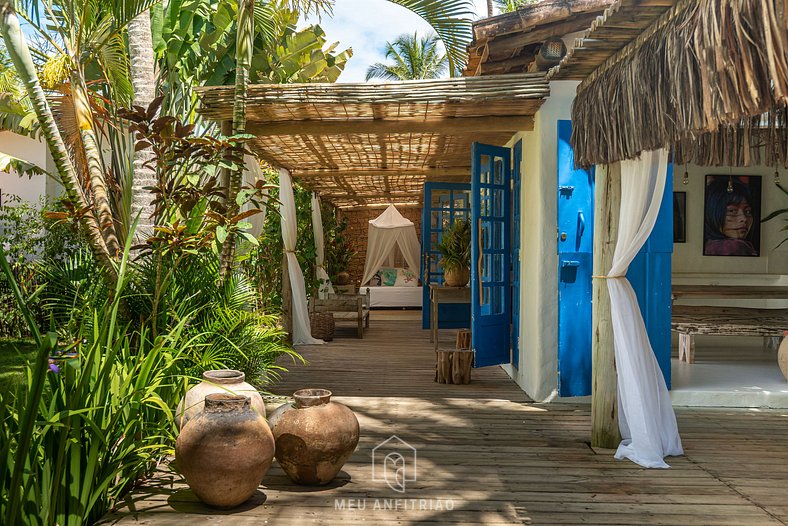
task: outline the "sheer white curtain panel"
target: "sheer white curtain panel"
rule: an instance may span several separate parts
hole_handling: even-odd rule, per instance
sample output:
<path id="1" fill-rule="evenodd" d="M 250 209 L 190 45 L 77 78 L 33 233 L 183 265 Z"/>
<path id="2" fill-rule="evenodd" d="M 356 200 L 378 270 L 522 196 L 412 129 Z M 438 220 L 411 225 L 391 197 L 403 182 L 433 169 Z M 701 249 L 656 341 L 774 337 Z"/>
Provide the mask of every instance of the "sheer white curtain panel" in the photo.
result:
<path id="1" fill-rule="evenodd" d="M 640 159 L 621 161 L 621 207 L 618 236 L 612 267 L 607 277 L 608 288 L 611 300 L 611 315 L 614 335 L 616 364 L 618 384 L 619 424 L 622 440 L 615 456 L 620 459 L 626 458 L 642 466 L 650 468 L 667 468 L 664 457 L 684 454 L 675 417 L 665 381 L 651 346 L 635 293 L 626 276 L 629 266 L 647 240 L 656 223 L 666 183 L 668 160 L 668 153 L 665 149 L 641 153 Z"/>
<path id="2" fill-rule="evenodd" d="M 312 219 L 316 253 L 316 276 L 320 283 L 318 296 L 322 299 L 327 298 L 329 294 L 334 294 L 334 290 L 332 284 L 325 268 L 325 249 L 324 232 L 320 200 L 316 193 L 312 193 L 311 208 L 312 206 Z"/>

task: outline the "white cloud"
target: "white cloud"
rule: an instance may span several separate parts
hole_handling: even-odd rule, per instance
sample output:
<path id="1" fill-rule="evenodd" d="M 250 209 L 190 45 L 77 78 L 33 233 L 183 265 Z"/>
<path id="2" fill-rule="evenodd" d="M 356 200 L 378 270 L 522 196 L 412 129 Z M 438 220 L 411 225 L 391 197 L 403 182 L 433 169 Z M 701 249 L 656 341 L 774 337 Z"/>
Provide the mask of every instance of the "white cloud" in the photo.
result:
<path id="1" fill-rule="evenodd" d="M 324 16 L 319 22 L 315 16 L 302 21 L 301 25 L 318 23 L 325 31 L 328 42 L 340 42 L 339 49 L 353 48 L 353 54 L 338 82 L 364 82 L 367 67 L 376 62 L 385 62 L 384 49 L 386 41 L 392 41 L 401 34 L 415 31 L 422 35 L 432 30 L 430 26 L 417 15 L 402 7 L 385 0 L 337 0 L 331 18 Z M 478 17 L 486 16 L 486 0 L 474 0 Z"/>

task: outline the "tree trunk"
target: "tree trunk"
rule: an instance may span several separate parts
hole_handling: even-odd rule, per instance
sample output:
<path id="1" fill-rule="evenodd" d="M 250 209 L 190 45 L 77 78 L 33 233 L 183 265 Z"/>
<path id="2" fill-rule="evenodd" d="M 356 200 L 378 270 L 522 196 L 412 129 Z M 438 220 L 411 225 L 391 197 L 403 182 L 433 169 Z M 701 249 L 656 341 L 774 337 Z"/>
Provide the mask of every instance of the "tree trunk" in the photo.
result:
<path id="1" fill-rule="evenodd" d="M 621 440 L 618 426 L 617 407 L 617 380 L 615 362 L 614 340 L 607 279 L 595 278 L 593 282 L 592 325 L 592 429 L 591 446 L 612 449 L 618 447 Z M 618 232 L 621 195 L 620 169 L 616 166 L 601 166 L 596 169 L 595 192 L 595 208 L 593 262 L 593 276 L 606 276 L 611 268 Z"/>
<path id="2" fill-rule="evenodd" d="M 492 17 L 493 15 L 493 0 L 487 0 L 487 7 L 488 17 Z"/>
<path id="3" fill-rule="evenodd" d="M 22 34 L 18 19 L 10 1 L 0 0 L 0 26 L 6 47 L 13 62 L 17 73 L 23 82 L 34 109 L 66 194 L 69 200 L 78 210 L 88 209 L 88 203 L 49 105 L 39 81 L 35 67 L 26 42 Z M 79 220 L 82 229 L 98 262 L 105 270 L 111 281 L 117 278 L 116 272 L 97 220 L 92 211 L 82 215 Z"/>
<path id="4" fill-rule="evenodd" d="M 254 0 L 239 0 L 236 42 L 236 73 L 233 112 L 233 134 L 244 134 L 246 129 L 246 100 L 250 69 L 253 52 L 254 38 Z M 227 187 L 227 200 L 228 216 L 231 217 L 237 214 L 240 208 L 236 200 L 241 186 L 244 168 L 243 163 L 229 173 L 229 179 Z M 220 276 L 224 279 L 232 269 L 235 252 L 236 236 L 231 232 L 226 238 L 222 248 L 220 263 Z"/>
<path id="5" fill-rule="evenodd" d="M 131 79 L 134 91 L 134 104 L 147 109 L 156 96 L 156 77 L 151 28 L 150 11 L 145 11 L 130 21 L 128 31 Z M 150 148 L 135 151 L 133 159 L 132 207 L 131 222 L 139 216 L 137 228 L 134 234 L 134 244 L 139 244 L 152 234 L 157 220 L 153 203 L 154 195 L 146 188 L 155 186 L 157 182 L 155 171 L 152 167 L 144 165 L 153 157 Z"/>
<path id="6" fill-rule="evenodd" d="M 70 78 L 74 109 L 75 120 L 79 129 L 83 148 L 87 163 L 88 174 L 90 181 L 94 204 L 98 216 L 100 229 L 111 257 L 116 258 L 121 250 L 116 231 L 106 183 L 106 174 L 103 161 L 95 132 L 93 116 L 89 103 L 87 89 L 81 67 L 77 66 L 72 72 Z"/>

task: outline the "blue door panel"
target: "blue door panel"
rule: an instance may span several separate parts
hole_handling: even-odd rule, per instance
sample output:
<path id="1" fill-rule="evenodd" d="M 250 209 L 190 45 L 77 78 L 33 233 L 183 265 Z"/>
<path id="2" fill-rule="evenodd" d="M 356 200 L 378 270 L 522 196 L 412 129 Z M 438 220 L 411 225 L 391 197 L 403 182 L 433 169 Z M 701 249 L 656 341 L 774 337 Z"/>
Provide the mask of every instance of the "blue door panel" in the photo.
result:
<path id="1" fill-rule="evenodd" d="M 512 166 L 512 230 L 511 235 L 512 241 L 511 254 L 512 266 L 512 281 L 511 288 L 512 292 L 511 309 L 511 362 L 514 368 L 519 368 L 520 322 L 520 253 L 521 209 L 521 172 L 522 150 L 522 139 L 515 144 L 512 153 L 513 157 Z"/>
<path id="2" fill-rule="evenodd" d="M 427 182 L 424 186 L 424 206 L 422 212 L 422 248 L 421 269 L 423 296 L 422 307 L 422 328 L 430 329 L 430 310 L 429 283 L 443 284 L 443 272 L 439 264 L 441 255 L 437 247 L 442 238 L 443 231 L 449 227 L 458 219 L 470 219 L 470 183 L 451 183 Z M 470 306 L 466 304 L 440 304 L 438 312 L 438 327 L 443 329 L 460 328 L 468 328 L 470 324 Z"/>
<path id="3" fill-rule="evenodd" d="M 472 143 L 471 220 L 472 241 L 471 246 L 471 307 L 472 345 L 474 352 L 474 366 L 479 367 L 510 363 L 511 324 L 511 149 Z"/>
<path id="4" fill-rule="evenodd" d="M 593 240 L 593 219 L 594 201 L 593 172 L 587 173 L 574 167 L 574 159 L 569 140 L 571 136 L 571 121 L 558 121 L 557 196 L 558 201 L 559 305 L 559 392 L 561 396 L 579 396 L 591 394 L 592 328 L 591 279 Z M 627 276 L 635 290 L 653 349 L 669 389 L 670 387 L 671 254 L 673 249 L 672 224 L 672 165 L 669 165 L 665 192 L 655 228 L 640 252 L 632 262 Z M 577 271 L 572 270 L 577 261 Z"/>
<path id="5" fill-rule="evenodd" d="M 558 324 L 558 376 L 559 392 L 561 396 L 581 396 L 589 394 L 591 389 L 591 320 L 592 316 L 591 289 L 594 207 L 594 187 L 593 170 L 575 169 L 574 156 L 570 143 L 572 128 L 571 121 L 558 121 L 557 170 L 557 217 L 558 229 L 557 250 L 559 255 L 558 264 L 558 299 L 559 303 Z"/>
<path id="6" fill-rule="evenodd" d="M 592 298 L 592 282 L 591 273 L 592 263 L 592 253 L 564 253 L 559 255 L 559 298 L 561 322 L 559 324 L 559 391 L 561 396 L 581 396 L 591 392 L 591 360 L 592 356 L 590 352 L 592 332 L 586 329 Z"/>

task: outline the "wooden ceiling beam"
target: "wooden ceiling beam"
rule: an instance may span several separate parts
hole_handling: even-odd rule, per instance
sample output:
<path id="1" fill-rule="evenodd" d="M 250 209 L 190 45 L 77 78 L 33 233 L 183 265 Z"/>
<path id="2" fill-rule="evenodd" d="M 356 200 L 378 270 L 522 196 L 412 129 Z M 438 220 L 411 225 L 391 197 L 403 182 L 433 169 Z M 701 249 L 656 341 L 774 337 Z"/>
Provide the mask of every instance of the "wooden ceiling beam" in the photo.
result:
<path id="1" fill-rule="evenodd" d="M 464 167 L 442 168 L 404 169 L 397 169 L 393 168 L 385 169 L 329 170 L 292 170 L 292 176 L 299 179 L 312 180 L 337 177 L 359 178 L 389 176 L 390 177 L 405 176 L 407 177 L 422 176 L 430 178 L 451 177 L 461 178 L 470 176 L 471 170 L 470 166 Z"/>
<path id="2" fill-rule="evenodd" d="M 515 116 L 511 117 L 459 117 L 434 120 L 412 121 L 384 120 L 360 120 L 346 121 L 311 120 L 266 122 L 250 122 L 247 126 L 247 132 L 256 135 L 257 137 L 291 135 L 323 136 L 356 134 L 437 133 L 445 135 L 476 135 L 486 133 L 532 131 L 534 122 L 533 116 Z"/>

